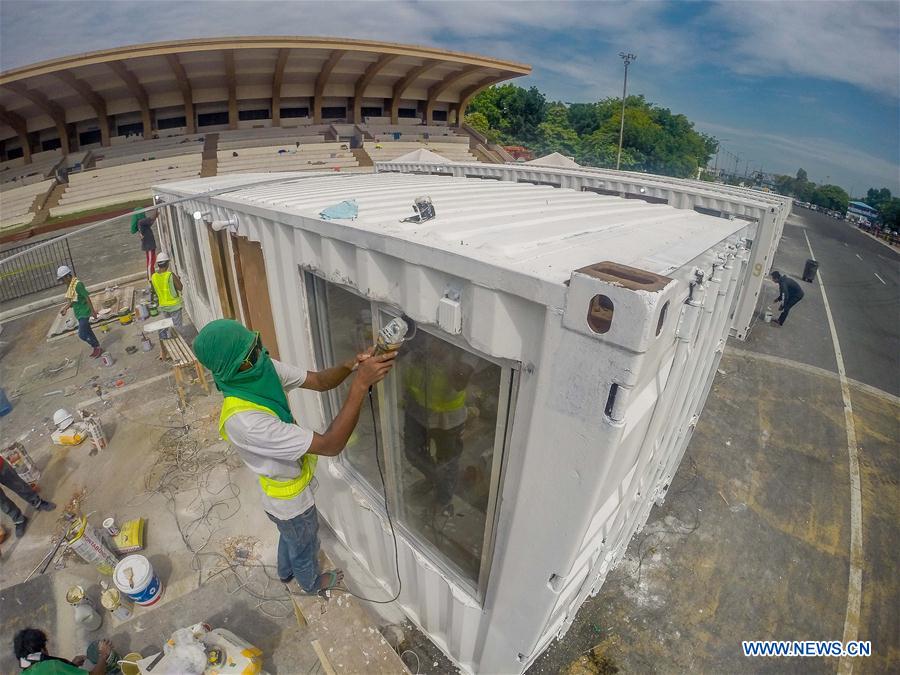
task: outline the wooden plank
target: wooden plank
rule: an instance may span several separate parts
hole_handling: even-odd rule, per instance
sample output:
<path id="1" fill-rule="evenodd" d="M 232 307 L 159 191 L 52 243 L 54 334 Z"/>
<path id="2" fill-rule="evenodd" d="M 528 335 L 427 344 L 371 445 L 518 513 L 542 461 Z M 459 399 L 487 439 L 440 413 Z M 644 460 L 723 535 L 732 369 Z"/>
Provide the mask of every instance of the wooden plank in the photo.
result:
<path id="1" fill-rule="evenodd" d="M 336 672 L 325 654 L 319 641 L 320 640 L 313 640 L 311 644 L 319 660 L 326 675 L 336 675 Z"/>
<path id="2" fill-rule="evenodd" d="M 264 345 L 273 358 L 279 358 L 279 353 L 267 282 L 266 268 L 261 245 L 242 237 L 234 237 L 241 268 L 241 284 L 240 293 L 245 312 L 245 324 L 252 330 L 259 331 Z"/>

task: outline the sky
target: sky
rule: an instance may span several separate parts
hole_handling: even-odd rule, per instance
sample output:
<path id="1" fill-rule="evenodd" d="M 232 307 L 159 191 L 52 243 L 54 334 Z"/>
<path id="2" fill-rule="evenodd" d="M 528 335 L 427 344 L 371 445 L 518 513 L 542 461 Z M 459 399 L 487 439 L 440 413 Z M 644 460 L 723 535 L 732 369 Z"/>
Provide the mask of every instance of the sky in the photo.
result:
<path id="1" fill-rule="evenodd" d="M 580 103 L 621 96 L 623 68 L 618 52 L 632 52 L 637 58 L 629 69 L 629 91 L 690 118 L 698 129 L 721 139 L 719 166 L 744 169 L 793 174 L 802 166 L 815 183 L 836 182 L 857 197 L 872 185 L 900 193 L 900 2 L 757 0 L 714 2 L 491 1 L 486 0 L 277 2 L 261 0 L 221 1 L 212 0 L 84 1 L 1 0 L 0 5 L 0 69 L 6 70 L 51 58 L 136 43 L 200 37 L 251 35 L 335 36 L 407 43 L 469 52 L 528 63 L 534 74 L 515 81 L 522 86 L 536 86 L 552 100 Z"/>

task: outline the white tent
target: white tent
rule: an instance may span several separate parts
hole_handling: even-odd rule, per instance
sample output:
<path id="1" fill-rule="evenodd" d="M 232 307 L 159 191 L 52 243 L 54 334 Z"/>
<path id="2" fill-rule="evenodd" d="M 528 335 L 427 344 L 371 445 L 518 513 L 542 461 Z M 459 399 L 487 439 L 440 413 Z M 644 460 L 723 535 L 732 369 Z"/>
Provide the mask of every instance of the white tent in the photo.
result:
<path id="1" fill-rule="evenodd" d="M 438 164 L 448 164 L 452 163 L 450 160 L 436 153 L 426 149 L 417 149 L 395 158 L 390 161 L 399 162 L 427 163 Z"/>
<path id="2" fill-rule="evenodd" d="M 554 152 L 545 156 L 526 162 L 525 165 L 535 165 L 559 168 L 566 168 L 577 169 L 582 167 L 571 158 L 563 155 L 557 152 Z"/>

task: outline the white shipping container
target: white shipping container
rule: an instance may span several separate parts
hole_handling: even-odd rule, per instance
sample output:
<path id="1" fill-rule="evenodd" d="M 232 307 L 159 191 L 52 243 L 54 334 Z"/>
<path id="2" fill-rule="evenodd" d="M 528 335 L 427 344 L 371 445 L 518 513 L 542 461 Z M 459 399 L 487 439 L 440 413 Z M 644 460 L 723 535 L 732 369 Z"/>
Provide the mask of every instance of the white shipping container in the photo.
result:
<path id="1" fill-rule="evenodd" d="M 397 603 L 464 672 L 522 673 L 555 637 L 565 634 L 583 600 L 596 593 L 655 503 L 664 498 L 709 392 L 739 298 L 752 277 L 746 240 L 753 226 L 748 221 L 704 215 L 691 210 L 580 190 L 570 171 L 534 169 L 492 181 L 461 175 L 414 175 L 410 173 L 245 175 L 167 183 L 154 190 L 163 202 L 163 241 L 185 283 L 185 302 L 197 327 L 223 315 L 234 316 L 262 334 L 264 344 L 281 359 L 308 369 L 324 368 L 372 343 L 372 334 L 401 311 L 419 323 L 419 330 L 376 395 L 374 426 L 367 410 L 343 455 L 319 463 L 316 503 L 327 522 L 383 585 L 385 599 L 397 592 L 394 551 L 375 454 L 376 442 L 382 453 L 388 504 L 396 526 L 402 589 Z M 300 390 L 290 396 L 296 418 L 305 426 L 324 431 L 341 402 L 340 390 L 329 396 Z M 351 198 L 359 204 L 357 219 L 328 221 L 318 215 L 322 209 Z M 422 223 L 407 221 L 417 196 L 431 197 L 437 217 Z M 526 178 L 575 188 L 515 182 Z"/>

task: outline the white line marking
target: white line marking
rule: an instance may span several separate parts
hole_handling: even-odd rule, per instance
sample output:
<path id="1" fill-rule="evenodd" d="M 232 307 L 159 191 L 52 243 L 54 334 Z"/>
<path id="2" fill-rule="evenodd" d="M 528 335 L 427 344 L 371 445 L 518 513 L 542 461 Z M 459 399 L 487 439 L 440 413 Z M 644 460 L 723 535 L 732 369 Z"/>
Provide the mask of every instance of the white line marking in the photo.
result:
<path id="1" fill-rule="evenodd" d="M 877 273 L 873 273 L 876 277 L 882 284 L 886 285 L 886 283 Z"/>
<path id="2" fill-rule="evenodd" d="M 862 260 L 862 258 L 857 252 L 856 256 L 861 262 Z"/>
<path id="3" fill-rule="evenodd" d="M 860 478 L 857 441 L 849 388 L 840 345 L 826 293 L 822 275 L 818 273 L 817 280 L 820 287 L 831 334 L 840 380 L 844 411 L 849 460 L 851 508 L 850 566 L 848 588 L 848 597 L 843 636 L 845 644 L 858 638 L 860 614 L 863 553 L 862 538 L 862 516 Z M 838 666 L 838 674 L 849 675 L 853 670 L 853 659 L 841 656 Z M 811 257 L 815 258 L 808 236 L 804 233 Z"/>

